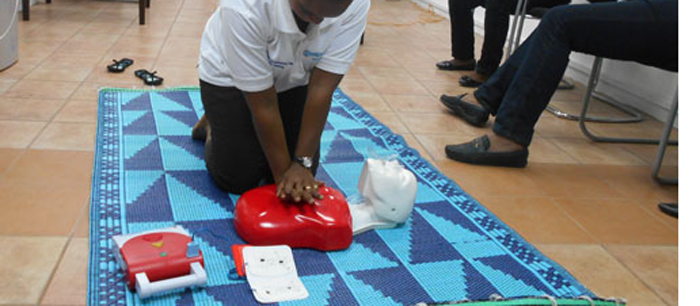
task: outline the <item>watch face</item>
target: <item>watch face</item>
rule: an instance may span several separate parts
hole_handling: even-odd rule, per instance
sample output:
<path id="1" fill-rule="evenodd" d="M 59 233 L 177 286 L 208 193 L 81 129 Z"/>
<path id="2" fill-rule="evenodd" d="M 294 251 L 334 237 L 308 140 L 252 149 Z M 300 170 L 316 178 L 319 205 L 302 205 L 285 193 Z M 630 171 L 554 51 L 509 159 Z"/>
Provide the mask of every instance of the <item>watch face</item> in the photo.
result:
<path id="1" fill-rule="evenodd" d="M 306 168 L 311 168 L 312 166 L 312 159 L 308 157 L 301 157 L 302 165 Z"/>

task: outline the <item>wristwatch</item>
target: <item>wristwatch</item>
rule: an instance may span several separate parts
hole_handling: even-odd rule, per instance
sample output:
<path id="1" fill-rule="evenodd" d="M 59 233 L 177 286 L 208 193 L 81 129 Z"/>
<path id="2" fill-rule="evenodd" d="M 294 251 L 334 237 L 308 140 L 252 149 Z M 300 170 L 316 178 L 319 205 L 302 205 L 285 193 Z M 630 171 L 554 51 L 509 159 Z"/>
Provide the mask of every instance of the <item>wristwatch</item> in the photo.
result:
<path id="1" fill-rule="evenodd" d="M 303 167 L 307 169 L 307 170 L 311 170 L 311 169 L 313 165 L 313 159 L 310 157 L 304 156 L 300 156 L 302 157 L 295 156 L 293 159 L 293 161 L 299 164 Z"/>

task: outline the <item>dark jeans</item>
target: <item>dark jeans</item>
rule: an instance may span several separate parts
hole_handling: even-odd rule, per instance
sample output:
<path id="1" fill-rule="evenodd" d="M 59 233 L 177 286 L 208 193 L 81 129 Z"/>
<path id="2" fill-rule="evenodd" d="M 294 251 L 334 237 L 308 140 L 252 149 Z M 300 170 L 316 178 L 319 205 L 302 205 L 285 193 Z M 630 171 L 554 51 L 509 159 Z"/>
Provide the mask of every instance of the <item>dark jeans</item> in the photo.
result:
<path id="1" fill-rule="evenodd" d="M 477 72 L 484 75 L 492 75 L 500 64 L 503 53 L 503 49 L 509 28 L 509 15 L 514 13 L 517 5 L 517 0 L 449 0 L 449 9 L 451 28 L 452 56 L 456 59 L 468 61 L 475 58 L 474 51 L 474 32 L 473 11 L 478 5 L 486 8 L 484 42 L 482 46 L 481 58 L 477 65 Z M 563 4 L 568 4 L 571 0 L 530 0 L 527 8 L 538 7 L 552 7 Z"/>
<path id="2" fill-rule="evenodd" d="M 218 186 L 222 189 L 232 193 L 239 194 L 264 184 L 274 183 L 270 167 L 255 131 L 252 120 L 252 116 L 242 92 L 234 87 L 220 87 L 200 80 L 201 96 L 211 133 L 205 144 L 205 159 L 208 171 Z M 290 156 L 294 154 L 301 124 L 308 86 L 300 86 L 278 94 L 278 102 L 284 128 L 287 146 Z M 313 171 L 315 175 L 320 151 L 316 151 Z"/>
<path id="3" fill-rule="evenodd" d="M 474 96 L 496 119 L 493 130 L 497 134 L 525 146 L 529 145 L 533 137 L 535 124 L 554 93 L 567 67 L 570 53 L 575 51 L 612 59 L 633 61 L 671 71 L 678 71 L 678 0 L 638 0 L 626 2 L 573 5 L 554 8 L 547 13 L 536 30 L 495 73 L 490 79 L 475 91 Z"/>

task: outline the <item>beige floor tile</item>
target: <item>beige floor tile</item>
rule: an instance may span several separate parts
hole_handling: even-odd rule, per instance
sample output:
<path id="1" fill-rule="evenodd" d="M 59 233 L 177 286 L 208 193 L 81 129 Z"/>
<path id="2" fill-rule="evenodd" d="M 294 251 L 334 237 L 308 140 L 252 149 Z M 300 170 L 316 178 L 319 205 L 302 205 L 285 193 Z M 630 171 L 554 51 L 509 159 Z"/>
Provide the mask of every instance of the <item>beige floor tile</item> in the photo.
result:
<path id="1" fill-rule="evenodd" d="M 16 149 L 12 149 L 0 148 L 0 178 L 4 172 L 5 174 L 5 171 L 9 169 L 9 168 L 21 154 L 22 154 L 23 150 Z"/>
<path id="2" fill-rule="evenodd" d="M 428 95 L 429 91 L 420 83 L 416 81 L 411 78 L 397 79 L 392 79 L 387 78 L 383 79 L 376 79 L 369 81 L 379 94 L 395 94 L 418 95 Z"/>
<path id="3" fill-rule="evenodd" d="M 621 147 L 643 160 L 646 164 L 651 165 L 654 163 L 658 153 L 659 145 L 628 144 L 622 144 Z M 678 168 L 679 154 L 679 146 L 672 146 L 668 145 L 666 150 L 663 161 L 662 165 L 667 166 Z"/>
<path id="4" fill-rule="evenodd" d="M 51 122 L 31 146 L 34 149 L 69 150 L 74 150 L 93 151 L 95 144 L 95 132 L 96 128 L 94 123 L 75 123 Z"/>
<path id="5" fill-rule="evenodd" d="M 53 120 L 55 122 L 68 122 L 91 123 L 95 123 L 97 120 L 97 110 L 98 104 L 96 100 L 68 100 L 62 109 L 61 109 Z"/>
<path id="6" fill-rule="evenodd" d="M 117 84 L 111 83 L 107 81 L 97 82 L 87 81 L 83 83 L 76 90 L 70 98 L 72 100 L 86 100 L 95 101 L 96 104 L 98 100 L 98 94 L 101 89 L 114 87 L 129 88 L 133 87 L 131 85 Z"/>
<path id="7" fill-rule="evenodd" d="M 57 236 L 69 236 L 74 227 L 80 212 L 87 204 L 90 192 L 88 186 L 77 186 L 43 185 L 28 183 L 16 183 L 4 179 L 0 184 L 0 199 L 3 204 L 4 213 L 0 217 L 0 235 L 34 235 Z"/>
<path id="8" fill-rule="evenodd" d="M 79 216 L 74 228 L 73 233 L 74 237 L 81 238 L 89 238 L 90 232 L 90 202 L 83 209 Z"/>
<path id="9" fill-rule="evenodd" d="M 29 99 L 0 98 L 0 119 L 13 120 L 49 121 L 65 102 L 64 100 Z"/>
<path id="10" fill-rule="evenodd" d="M 407 70 L 401 67 L 363 66 L 358 67 L 364 77 L 371 82 L 375 80 L 379 80 L 387 78 L 394 79 L 411 79 L 411 78 Z"/>
<path id="11" fill-rule="evenodd" d="M 611 244 L 635 244 L 678 245 L 678 234 L 641 207 L 636 201 L 625 199 L 591 199 L 569 198 L 558 198 L 554 200 L 574 219 L 580 224 L 600 243 Z"/>
<path id="12" fill-rule="evenodd" d="M 678 201 L 678 186 L 661 185 L 653 180 L 651 177 L 652 170 L 650 166 L 624 166 L 602 165 L 592 165 L 588 168 L 594 172 L 596 176 L 601 178 L 604 182 L 613 187 L 626 198 L 645 199 L 660 201 Z"/>
<path id="13" fill-rule="evenodd" d="M 199 76 L 198 71 L 196 67 L 186 68 L 180 68 L 169 66 L 160 66 L 153 69 L 157 71 L 157 75 L 163 77 L 164 80 L 161 86 L 164 87 L 191 86 L 199 86 Z"/>
<path id="14" fill-rule="evenodd" d="M 547 197 L 482 197 L 478 201 L 505 222 L 531 243 L 581 244 L 590 243 L 595 243 L 592 237 L 571 218 L 554 201 Z"/>
<path id="15" fill-rule="evenodd" d="M 535 135 L 544 138 L 564 138 L 587 139 L 580 129 L 577 122 L 554 117 L 552 116 L 542 116 L 538 121 L 535 127 Z"/>
<path id="16" fill-rule="evenodd" d="M 455 96 L 467 93 L 471 94 L 476 88 L 469 88 L 460 86 L 456 80 L 452 81 L 441 81 L 423 80 L 425 81 L 420 81 L 430 92 L 438 100 L 440 96 L 445 95 Z"/>
<path id="17" fill-rule="evenodd" d="M 441 82 L 448 83 L 454 85 L 458 85 L 458 80 L 462 75 L 464 73 L 457 71 L 446 71 L 437 69 L 433 64 L 433 67 L 427 68 L 419 68 L 407 69 L 411 76 L 415 79 L 419 81 L 424 81 Z"/>
<path id="18" fill-rule="evenodd" d="M 678 305 L 678 270 L 679 264 L 677 247 L 638 246 L 622 245 L 611 245 L 605 247 L 607 251 L 617 258 L 626 267 L 649 287 L 669 305 Z"/>
<path id="19" fill-rule="evenodd" d="M 0 72 L 0 80 L 17 80 L 21 79 L 31 72 L 43 59 L 35 61 L 33 61 L 26 59 L 21 59 L 11 66 Z"/>
<path id="20" fill-rule="evenodd" d="M 6 91 L 12 87 L 18 80 L 12 79 L 0 79 L 0 94 L 4 93 Z M 0 72 L 0 76 L 2 76 L 2 72 Z"/>
<path id="21" fill-rule="evenodd" d="M 49 81 L 44 81 L 23 79 L 17 83 L 9 90 L 4 93 L 5 97 L 11 98 L 30 99 L 48 99 L 63 100 L 68 98 L 81 83 L 77 82 Z"/>
<path id="22" fill-rule="evenodd" d="M 377 111 L 392 111 L 391 107 L 386 103 L 380 94 L 374 93 L 370 93 L 356 92 L 358 93 L 353 93 L 350 97 L 352 100 L 361 106 L 366 110 Z"/>
<path id="23" fill-rule="evenodd" d="M 136 54 L 145 57 L 157 57 L 160 52 L 165 38 L 146 37 L 142 36 L 123 36 L 118 40 L 117 40 L 109 51 L 110 53 L 119 54 Z"/>
<path id="24" fill-rule="evenodd" d="M 347 78 L 342 80 L 339 86 L 343 92 L 351 96 L 356 93 L 378 93 L 374 88 L 366 79 L 362 78 Z"/>
<path id="25" fill-rule="evenodd" d="M 17 148 L 19 149 L 28 147 L 42 130 L 46 124 L 45 122 L 14 121 L 13 121 L 0 120 L 0 148 Z"/>
<path id="26" fill-rule="evenodd" d="M 529 151 L 528 161 L 531 163 L 545 163 L 568 164 L 578 164 L 579 162 L 564 150 L 555 145 L 556 139 L 547 139 L 534 137 L 528 149 Z"/>
<path id="27" fill-rule="evenodd" d="M 201 39 L 197 38 L 177 37 L 168 37 L 164 43 L 162 47 L 162 51 L 160 53 L 161 56 L 171 57 L 188 58 L 198 58 L 199 56 L 200 47 Z"/>
<path id="28" fill-rule="evenodd" d="M 420 134 L 458 135 L 469 136 L 479 132 L 478 130 L 467 126 L 463 121 L 452 115 L 447 113 L 427 113 L 423 114 L 419 113 L 399 113 L 399 115 L 413 133 Z"/>
<path id="29" fill-rule="evenodd" d="M 0 261 L 4 263 L 0 267 L 0 288 L 11 288 L 11 290 L 0 290 L 0 304 L 8 304 L 12 305 L 23 304 L 34 304 L 38 303 L 42 293 L 50 278 L 52 272 L 60 257 L 66 242 L 66 237 L 30 237 L 0 236 L 0 244 L 4 247 L 0 248 Z"/>
<path id="30" fill-rule="evenodd" d="M 431 95 L 402 95 L 384 94 L 382 96 L 387 103 L 395 110 L 399 112 L 434 113 L 440 113 L 444 112 L 444 108 L 438 99 Z"/>
<path id="31" fill-rule="evenodd" d="M 91 182 L 93 161 L 93 153 L 85 151 L 41 150 L 28 150 L 15 164 L 6 174 L 5 179 L 21 184 L 34 184 L 48 186 L 61 186 L 85 188 L 89 188 Z"/>
<path id="32" fill-rule="evenodd" d="M 518 169 L 480 166 L 470 165 L 450 160 L 438 160 L 435 163 L 442 172 L 457 183 L 464 191 L 478 199 L 483 197 L 504 196 L 541 197 L 546 195 L 544 191 L 538 187 L 527 169 Z"/>
<path id="33" fill-rule="evenodd" d="M 206 22 L 187 23 L 183 22 L 176 22 L 172 27 L 169 35 L 172 37 L 200 38 L 204 30 Z"/>
<path id="34" fill-rule="evenodd" d="M 389 111 L 370 111 L 370 114 L 378 120 L 385 125 L 394 133 L 411 133 L 406 126 L 396 113 Z"/>
<path id="35" fill-rule="evenodd" d="M 89 252 L 89 242 L 87 238 L 74 238 L 71 239 L 54 275 L 51 280 L 41 301 L 41 305 L 86 305 L 87 289 L 87 279 Z"/>
<path id="36" fill-rule="evenodd" d="M 551 142 L 571 156 L 577 161 L 582 164 L 595 164 L 618 165 L 644 165 L 645 162 L 633 154 L 625 150 L 616 144 L 602 143 L 593 142 L 589 140 L 573 139 L 556 139 Z"/>
<path id="37" fill-rule="evenodd" d="M 479 135 L 449 135 L 427 134 L 415 134 L 415 136 L 427 151 L 434 160 L 444 160 L 448 159 L 445 152 L 445 146 L 448 145 L 463 143 L 469 141 L 473 138 Z"/>
<path id="38" fill-rule="evenodd" d="M 646 199 L 644 200 L 639 200 L 638 203 L 643 208 L 647 210 L 651 214 L 659 220 L 665 224 L 671 229 L 678 233 L 679 229 L 679 219 L 668 215 L 664 213 L 659 209 L 658 205 L 661 203 L 674 203 L 678 204 L 678 200 L 672 201 L 662 201 L 651 199 Z"/>
<path id="39" fill-rule="evenodd" d="M 74 67 L 70 69 L 62 68 L 54 68 L 46 67 L 42 65 L 38 67 L 28 74 L 25 78 L 29 80 L 46 81 L 61 81 L 80 82 L 84 81 L 91 72 L 92 68 L 88 67 Z"/>
<path id="40" fill-rule="evenodd" d="M 601 198 L 622 197 L 622 194 L 614 187 L 599 178 L 594 170 L 585 165 L 558 164 L 544 163 L 529 163 L 525 169 L 527 176 L 533 180 L 537 189 L 549 196 L 563 198 Z"/>
<path id="41" fill-rule="evenodd" d="M 367 46 L 363 46 L 363 47 L 359 49 L 355 60 L 355 65 L 361 66 L 384 67 L 397 67 L 401 66 L 398 62 L 393 59 L 390 53 L 381 48 Z"/>
<path id="42" fill-rule="evenodd" d="M 646 286 L 617 260 L 599 245 L 560 245 L 538 244 L 535 246 L 551 259 L 560 264 L 596 295 L 602 297 L 614 297 L 627 299 L 629 305 L 649 306 L 654 305 L 664 305 L 663 301 L 651 290 Z"/>

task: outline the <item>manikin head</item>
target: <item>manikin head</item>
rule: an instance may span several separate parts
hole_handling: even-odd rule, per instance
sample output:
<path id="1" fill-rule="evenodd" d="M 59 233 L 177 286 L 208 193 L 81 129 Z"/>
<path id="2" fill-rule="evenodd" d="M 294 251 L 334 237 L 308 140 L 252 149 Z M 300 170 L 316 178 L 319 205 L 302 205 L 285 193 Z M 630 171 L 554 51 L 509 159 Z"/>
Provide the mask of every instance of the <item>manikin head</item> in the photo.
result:
<path id="1" fill-rule="evenodd" d="M 388 161 L 370 158 L 366 161 L 361 174 L 358 188 L 365 202 L 358 205 L 350 205 L 350 210 L 353 220 L 353 235 L 358 234 L 370 229 L 389 228 L 406 221 L 412 212 L 417 192 L 417 181 L 414 175 L 395 160 Z"/>
<path id="2" fill-rule="evenodd" d="M 292 9 L 297 16 L 302 20 L 310 23 L 319 24 L 326 18 L 338 17 L 340 15 L 346 10 L 353 0 L 289 0 Z"/>

